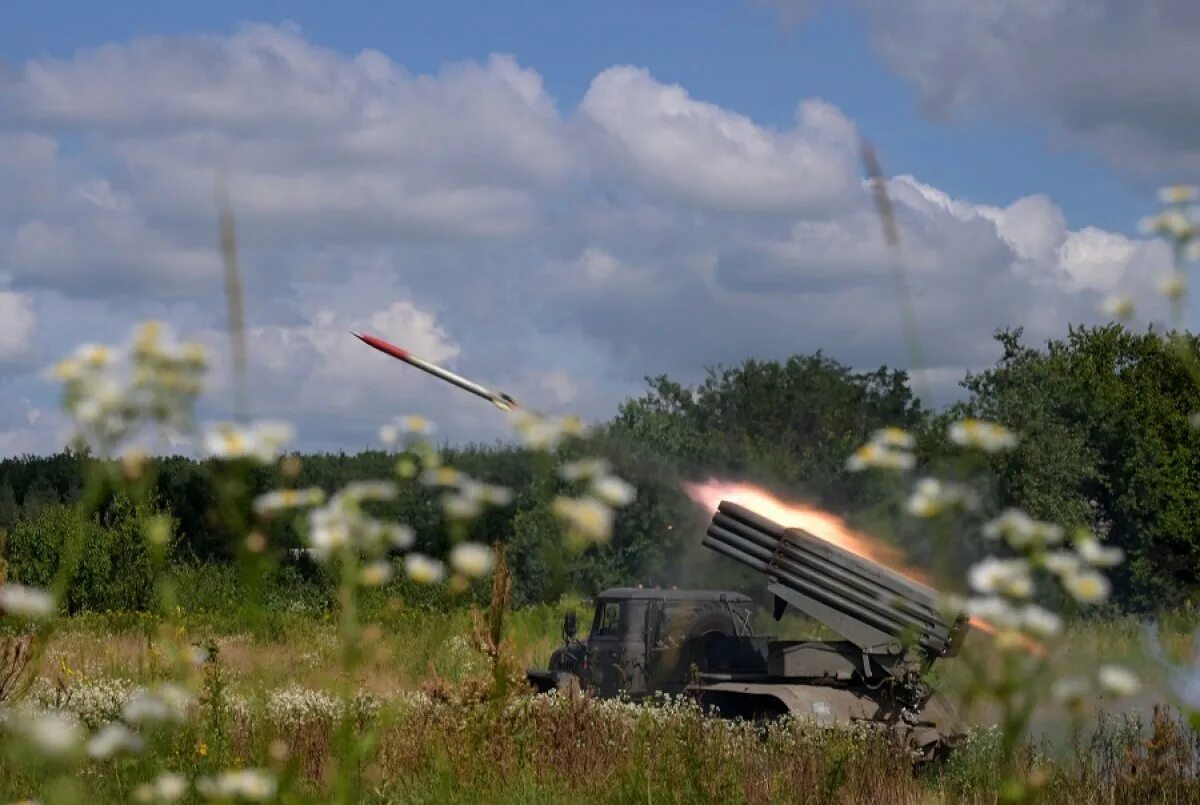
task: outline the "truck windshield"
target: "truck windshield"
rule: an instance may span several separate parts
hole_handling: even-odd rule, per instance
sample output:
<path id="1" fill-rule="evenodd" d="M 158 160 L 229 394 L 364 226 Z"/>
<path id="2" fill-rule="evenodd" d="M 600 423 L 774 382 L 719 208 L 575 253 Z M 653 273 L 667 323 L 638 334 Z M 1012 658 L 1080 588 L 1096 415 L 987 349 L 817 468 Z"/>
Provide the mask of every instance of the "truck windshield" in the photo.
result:
<path id="1" fill-rule="evenodd" d="M 595 621 L 591 634 L 595 636 L 610 636 L 618 634 L 621 617 L 621 605 L 616 602 L 602 602 L 598 608 Z"/>

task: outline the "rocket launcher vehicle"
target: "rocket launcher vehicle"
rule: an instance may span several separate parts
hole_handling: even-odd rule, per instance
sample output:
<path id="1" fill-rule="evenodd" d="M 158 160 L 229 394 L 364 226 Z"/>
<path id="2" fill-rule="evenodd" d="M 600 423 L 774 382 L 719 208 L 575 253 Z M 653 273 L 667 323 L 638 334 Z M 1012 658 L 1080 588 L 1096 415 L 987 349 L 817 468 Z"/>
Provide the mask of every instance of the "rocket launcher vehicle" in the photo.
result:
<path id="1" fill-rule="evenodd" d="M 775 619 L 781 618 L 789 605 L 828 627 L 869 657 L 896 658 L 912 648 L 927 666 L 937 658 L 955 656 L 970 626 L 965 614 L 948 620 L 939 604 L 938 592 L 899 573 L 861 557 L 798 528 L 787 528 L 730 501 L 722 501 L 714 514 L 702 544 L 766 576 L 768 590 L 774 597 Z"/>

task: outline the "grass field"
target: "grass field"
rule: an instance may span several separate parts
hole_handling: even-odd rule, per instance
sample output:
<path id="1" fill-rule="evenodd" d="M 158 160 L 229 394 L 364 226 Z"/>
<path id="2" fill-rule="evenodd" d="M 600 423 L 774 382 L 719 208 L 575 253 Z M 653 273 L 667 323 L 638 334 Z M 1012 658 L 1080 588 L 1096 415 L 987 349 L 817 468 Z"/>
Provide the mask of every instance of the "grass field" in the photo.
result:
<path id="1" fill-rule="evenodd" d="M 228 768 L 270 768 L 282 784 L 295 778 L 318 799 L 337 779 L 332 744 L 338 728 L 375 724 L 375 742 L 361 748 L 367 786 L 360 797 L 379 802 L 849 802 L 999 801 L 1005 793 L 986 713 L 972 714 L 979 723 L 962 749 L 944 766 L 914 776 L 902 752 L 868 729 L 825 732 L 799 722 L 783 723 L 764 736 L 745 725 L 715 721 L 678 702 L 647 708 L 622 703 L 514 695 L 488 700 L 489 658 L 475 646 L 470 612 L 441 613 L 396 607 L 366 629 L 366 654 L 351 680 L 339 676 L 337 624 L 313 615 L 281 613 L 250 630 L 236 619 L 211 613 L 183 616 L 176 625 L 177 637 L 208 649 L 193 718 L 180 728 L 147 735 L 146 750 L 135 756 L 90 762 L 69 782 L 91 801 L 129 801 L 139 784 L 167 770 L 193 778 Z M 1144 663 L 1138 668 L 1146 684 L 1142 695 L 1113 712 L 1102 698 L 1088 701 L 1074 733 L 1066 711 L 1038 713 L 1035 737 L 1020 755 L 1034 800 L 1051 802 L 1198 801 L 1200 749 L 1191 730 L 1168 711 L 1153 713 L 1164 692 L 1162 672 Z M 91 615 L 66 620 L 43 657 L 29 700 L 75 714 L 91 730 L 117 718 L 135 689 L 169 679 L 163 659 L 152 647 L 158 620 L 144 615 Z M 1053 674 L 1058 677 L 1103 658 L 1143 656 L 1139 625 L 1129 620 L 1079 625 L 1056 648 Z M 505 633 L 514 668 L 544 664 L 558 639 L 562 615 L 568 607 L 586 613 L 586 601 L 510 612 Z M 54 768 L 8 760 L 0 776 L 0 793 L 12 801 L 29 795 Z M 974 634 L 961 657 L 938 666 L 939 684 L 952 695 L 967 686 L 961 660 L 988 657 L 988 638 Z M 1166 644 L 1182 648 L 1188 619 L 1180 620 Z M 803 624 L 784 624 L 789 633 L 803 632 Z M 357 692 L 347 704 L 338 690 Z"/>

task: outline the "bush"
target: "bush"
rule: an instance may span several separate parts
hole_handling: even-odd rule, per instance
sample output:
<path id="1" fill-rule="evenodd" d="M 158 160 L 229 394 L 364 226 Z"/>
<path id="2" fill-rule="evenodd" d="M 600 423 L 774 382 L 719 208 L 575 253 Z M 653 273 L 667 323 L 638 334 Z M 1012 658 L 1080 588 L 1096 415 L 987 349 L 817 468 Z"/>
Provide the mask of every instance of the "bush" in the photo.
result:
<path id="1" fill-rule="evenodd" d="M 75 507 L 61 504 L 46 505 L 35 517 L 17 522 L 8 541 L 9 576 L 12 581 L 39 587 L 52 587 L 64 557 L 64 549 L 72 543 L 80 546 L 77 566 L 64 603 L 69 615 L 87 611 L 146 611 L 155 605 L 155 584 L 151 557 L 141 531 L 142 514 L 126 498 L 115 498 L 102 516 L 83 521 Z"/>

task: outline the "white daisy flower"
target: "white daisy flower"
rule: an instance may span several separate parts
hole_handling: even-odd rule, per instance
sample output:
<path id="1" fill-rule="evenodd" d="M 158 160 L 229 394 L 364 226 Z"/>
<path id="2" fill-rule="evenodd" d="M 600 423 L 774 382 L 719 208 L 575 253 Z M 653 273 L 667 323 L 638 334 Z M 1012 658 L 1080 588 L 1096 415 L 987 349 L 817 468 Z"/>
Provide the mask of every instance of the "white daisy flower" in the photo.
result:
<path id="1" fill-rule="evenodd" d="M 1111 585 L 1105 576 L 1098 572 L 1091 570 L 1082 570 L 1064 576 L 1062 582 L 1067 591 L 1079 602 L 1089 604 L 1100 603 L 1107 599 L 1111 589 Z"/>
<path id="2" fill-rule="evenodd" d="M 1085 562 L 1093 567 L 1113 567 L 1119 565 L 1124 560 L 1124 551 L 1118 547 L 1102 545 L 1099 541 L 1093 538 L 1079 540 L 1074 546 L 1079 555 Z"/>
<path id="3" fill-rule="evenodd" d="M 41 589 L 14 583 L 8 583 L 0 587 L 0 610 L 8 615 L 30 619 L 44 619 L 54 614 L 56 607 L 53 596 L 48 592 Z"/>
<path id="4" fill-rule="evenodd" d="M 591 494 L 610 506 L 617 507 L 624 507 L 633 501 L 636 495 L 636 491 L 634 487 L 622 479 L 615 476 L 608 475 L 594 479 L 591 486 Z"/>
<path id="5" fill-rule="evenodd" d="M 878 429 L 872 434 L 870 442 L 877 445 L 887 448 L 903 450 L 912 450 L 915 446 L 915 437 L 903 429 L 895 426 Z"/>
<path id="6" fill-rule="evenodd" d="M 915 465 L 915 456 L 911 453 L 873 443 L 869 443 L 859 448 L 847 461 L 846 465 L 849 470 L 857 472 L 867 469 L 882 469 L 896 471 L 904 471 L 912 469 Z"/>
<path id="7" fill-rule="evenodd" d="M 1017 445 L 1017 438 L 1014 433 L 1001 425 L 977 419 L 969 418 L 950 425 L 948 433 L 950 440 L 961 446 L 993 453 L 1011 449 Z"/>
<path id="8" fill-rule="evenodd" d="M 494 563 L 493 551 L 488 546 L 475 542 L 458 543 L 450 552 L 450 564 L 457 571 L 468 577 L 480 577 L 490 572 Z"/>
<path id="9" fill-rule="evenodd" d="M 116 722 L 112 722 L 105 725 L 92 736 L 87 743 L 86 748 L 89 755 L 94 758 L 101 759 L 106 759 L 123 752 L 134 753 L 140 752 L 145 742 L 142 738 L 122 724 Z"/>
<path id="10" fill-rule="evenodd" d="M 430 584 L 439 582 L 445 577 L 445 567 L 441 562 L 421 554 L 410 554 L 405 557 L 405 569 L 408 576 L 419 583 Z"/>
<path id="11" fill-rule="evenodd" d="M 1102 688 L 1116 696 L 1127 697 L 1136 695 L 1141 690 L 1141 683 L 1137 676 L 1130 670 L 1121 666 L 1108 664 L 1103 666 L 1098 670 L 1097 677 Z"/>
<path id="12" fill-rule="evenodd" d="M 1027 604 L 1021 611 L 1020 615 L 1023 628 L 1027 631 L 1041 638 L 1048 638 L 1058 634 L 1062 628 L 1062 619 L 1056 614 L 1035 604 Z"/>

